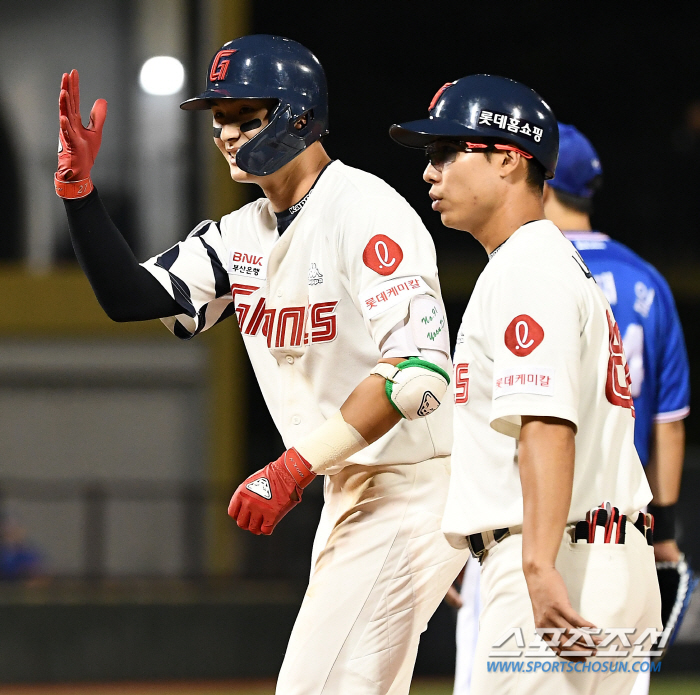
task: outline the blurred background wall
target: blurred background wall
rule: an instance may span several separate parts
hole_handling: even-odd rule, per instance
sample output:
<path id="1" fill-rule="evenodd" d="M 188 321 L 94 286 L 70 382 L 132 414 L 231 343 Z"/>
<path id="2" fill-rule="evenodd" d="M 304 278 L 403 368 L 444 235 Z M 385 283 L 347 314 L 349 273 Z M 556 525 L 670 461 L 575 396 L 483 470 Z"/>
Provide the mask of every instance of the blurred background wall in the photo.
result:
<path id="1" fill-rule="evenodd" d="M 544 95 L 560 119 L 574 124 L 590 137 L 602 158 L 605 185 L 596 198 L 595 225 L 656 263 L 672 284 L 684 325 L 691 360 L 694 400 L 688 420 L 688 453 L 681 504 L 686 551 L 700 560 L 695 499 L 700 492 L 700 435 L 695 404 L 700 393 L 700 212 L 698 200 L 700 136 L 700 58 L 691 11 L 684 6 L 633 12 L 608 4 L 425 2 L 382 3 L 258 0 L 22 0 L 0 0 L 0 292 L 0 515 L 6 540 L 26 550 L 24 570 L 0 582 L 0 682 L 41 680 L 274 675 L 306 580 L 312 536 L 322 503 L 320 485 L 311 486 L 302 504 L 269 539 L 242 534 L 224 512 L 238 481 L 278 456 L 283 446 L 269 418 L 232 319 L 191 343 L 179 343 L 158 323 L 113 325 L 102 313 L 73 257 L 63 206 L 52 190 L 57 141 L 57 102 L 61 73 L 79 69 L 84 122 L 95 99 L 107 98 L 110 109 L 93 178 L 111 215 L 141 260 L 180 240 L 200 219 L 217 218 L 260 194 L 258 190 L 233 183 L 210 140 L 209 115 L 178 110 L 178 102 L 202 89 L 208 60 L 222 43 L 245 33 L 276 33 L 296 39 L 314 51 L 326 69 L 330 87 L 331 133 L 326 143 L 330 156 L 383 177 L 411 202 L 434 236 L 453 335 L 485 256 L 470 236 L 445 229 L 430 208 L 420 155 L 394 145 L 386 135 L 391 123 L 423 116 L 434 92 L 445 82 L 477 71 L 518 78 Z M 443 606 L 431 624 L 417 666 L 418 673 L 450 673 L 453 657 L 453 615 Z M 140 79 L 145 62 L 160 55 L 176 59 L 181 67 L 161 74 L 161 82 L 173 82 L 168 95 Z M 697 667 L 690 655 L 700 642 L 700 609 L 687 620 L 676 668 Z M 278 626 L 266 656 L 255 650 L 269 621 Z"/>

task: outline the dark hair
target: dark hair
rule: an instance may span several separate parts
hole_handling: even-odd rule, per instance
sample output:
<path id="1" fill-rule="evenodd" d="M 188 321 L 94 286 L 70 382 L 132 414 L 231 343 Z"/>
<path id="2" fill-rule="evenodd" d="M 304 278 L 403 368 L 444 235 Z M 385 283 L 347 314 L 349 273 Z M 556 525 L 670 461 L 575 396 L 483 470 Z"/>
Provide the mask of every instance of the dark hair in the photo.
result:
<path id="1" fill-rule="evenodd" d="M 535 189 L 541 194 L 543 193 L 543 189 L 545 178 L 545 167 L 533 158 L 527 161 L 528 167 L 528 173 L 526 183 L 530 186 Z"/>

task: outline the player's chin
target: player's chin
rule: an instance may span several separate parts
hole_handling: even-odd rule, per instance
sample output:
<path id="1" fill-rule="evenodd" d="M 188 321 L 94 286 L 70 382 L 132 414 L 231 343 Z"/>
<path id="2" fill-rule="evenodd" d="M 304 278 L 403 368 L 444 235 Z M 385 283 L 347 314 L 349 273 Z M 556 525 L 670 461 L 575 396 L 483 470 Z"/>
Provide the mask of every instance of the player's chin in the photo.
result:
<path id="1" fill-rule="evenodd" d="M 255 183 L 258 177 L 256 177 L 244 171 L 237 166 L 235 162 L 230 162 L 229 166 L 230 168 L 230 173 L 232 180 L 241 183 Z"/>
<path id="2" fill-rule="evenodd" d="M 460 229 L 458 217 L 454 215 L 454 213 L 448 209 L 441 209 L 440 211 L 441 221 L 444 226 L 449 228 L 456 229 Z"/>

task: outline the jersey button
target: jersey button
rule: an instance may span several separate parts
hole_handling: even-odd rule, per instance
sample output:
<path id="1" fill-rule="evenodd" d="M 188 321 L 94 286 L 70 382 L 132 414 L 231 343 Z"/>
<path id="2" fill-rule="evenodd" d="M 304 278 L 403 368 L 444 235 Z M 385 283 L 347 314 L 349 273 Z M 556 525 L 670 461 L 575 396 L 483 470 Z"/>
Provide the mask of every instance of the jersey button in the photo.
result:
<path id="1" fill-rule="evenodd" d="M 295 425 L 299 425 L 301 422 L 301 418 L 298 416 L 293 416 L 292 419 L 292 423 Z"/>
<path id="2" fill-rule="evenodd" d="M 289 355 L 287 357 L 286 355 L 286 360 L 289 364 L 293 364 L 294 362 L 295 361 L 293 356 Z"/>
<path id="3" fill-rule="evenodd" d="M 283 293 L 282 289 L 278 289 L 277 293 L 277 297 L 282 297 Z"/>

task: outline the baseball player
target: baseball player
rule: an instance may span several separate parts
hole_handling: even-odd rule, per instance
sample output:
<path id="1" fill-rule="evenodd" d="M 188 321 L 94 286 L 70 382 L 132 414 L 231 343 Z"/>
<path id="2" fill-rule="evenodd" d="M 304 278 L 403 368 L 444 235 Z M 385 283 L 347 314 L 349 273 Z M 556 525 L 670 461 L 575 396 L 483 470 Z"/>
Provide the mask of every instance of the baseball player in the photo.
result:
<path id="1" fill-rule="evenodd" d="M 584 667 L 609 629 L 628 628 L 638 640 L 647 628 L 660 630 L 660 599 L 652 552 L 645 536 L 630 522 L 622 539 L 607 523 L 597 533 L 600 506 L 613 517 L 613 507 L 646 530 L 649 520 L 638 513 L 652 498 L 634 443 L 634 416 L 627 369 L 618 329 L 608 303 L 576 249 L 544 215 L 541 187 L 554 175 L 558 148 L 558 126 L 550 108 L 534 91 L 510 79 L 475 74 L 445 85 L 430 102 L 429 118 L 391 127 L 392 138 L 407 146 L 425 149 L 430 160 L 424 174 L 434 206 L 446 226 L 470 232 L 484 247 L 490 258 L 471 295 L 457 339 L 454 360 L 455 419 L 452 476 L 442 528 L 454 547 L 468 547 L 481 561 L 482 606 L 471 693 L 626 693 L 631 689 L 636 674 Z M 504 647 L 527 674 L 488 660 L 512 634 L 517 639 Z M 541 658 L 527 658 L 527 648 L 514 651 L 520 634 L 531 655 L 539 644 Z M 577 544 L 576 523 L 586 524 L 587 533 Z M 620 661 L 632 664 L 632 649 Z M 553 659 L 547 645 L 565 660 Z M 582 669 L 567 672 L 568 661 Z"/>
<path id="2" fill-rule="evenodd" d="M 328 131 L 326 80 L 320 62 L 302 45 L 282 37 L 254 35 L 228 42 L 212 57 L 204 93 L 181 104 L 182 109 L 211 109 L 214 141 L 228 163 L 233 180 L 258 184 L 265 196 L 214 222 L 206 220 L 172 248 L 139 265 L 105 212 L 89 176 L 98 147 L 107 104 L 97 101 L 87 129 L 80 124 L 78 74 L 64 75 L 60 99 L 60 151 L 55 190 L 65 199 L 75 251 L 103 307 L 115 321 L 160 318 L 177 337 L 189 339 L 235 313 L 260 387 L 288 451 L 243 482 L 234 494 L 228 511 L 242 529 L 265 535 L 301 500 L 304 488 L 318 475 L 324 475 L 325 503 L 314 545 L 310 583 L 293 630 L 276 689 L 282 695 L 329 693 L 408 693 L 420 634 L 465 560 L 465 552 L 450 547 L 440 529 L 450 470 L 452 404 L 448 332 L 438 281 L 433 242 L 414 210 L 381 179 L 329 159 L 320 140 Z"/>
<path id="3" fill-rule="evenodd" d="M 647 508 L 655 517 L 654 548 L 661 591 L 663 625 L 675 635 L 681 623 L 695 580 L 676 542 L 675 504 L 678 498 L 684 453 L 684 419 L 689 413 L 690 391 L 688 362 L 682 329 L 668 284 L 656 269 L 625 246 L 592 229 L 590 219 L 593 194 L 600 188 L 602 169 L 599 158 L 591 143 L 574 126 L 559 123 L 559 154 L 555 178 L 544 184 L 544 213 L 576 247 L 610 304 L 620 329 L 630 371 L 631 389 L 635 407 L 635 446 L 646 471 L 655 502 Z M 460 587 L 461 606 L 457 620 L 455 695 L 468 695 L 480 607 L 478 564 L 469 562 Z M 648 691 L 650 670 L 638 675 L 633 694 L 638 695 Z"/>
<path id="4" fill-rule="evenodd" d="M 684 420 L 689 413 L 690 391 L 688 359 L 681 325 L 669 286 L 657 270 L 625 246 L 592 229 L 590 218 L 593 196 L 601 183 L 602 169 L 598 155 L 588 139 L 573 126 L 559 123 L 560 147 L 556 176 L 544 186 L 544 208 L 546 216 L 560 228 L 580 253 L 609 302 L 619 326 L 630 371 L 631 391 L 635 406 L 635 444 L 654 497 L 647 510 L 654 515 L 654 550 L 661 592 L 663 626 L 672 632 L 669 647 L 679 628 L 696 581 L 676 543 L 676 521 L 675 506 L 679 496 L 685 437 Z M 640 674 L 634 694 L 649 691 L 649 671 Z"/>

